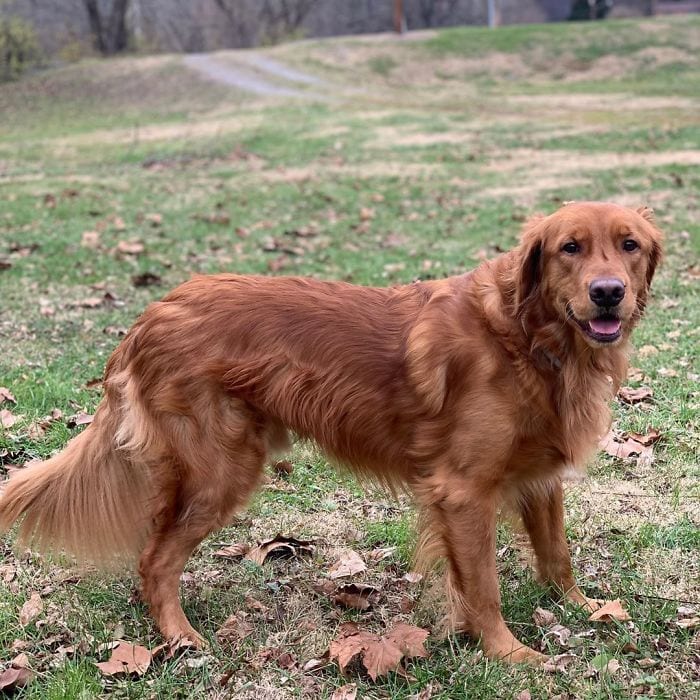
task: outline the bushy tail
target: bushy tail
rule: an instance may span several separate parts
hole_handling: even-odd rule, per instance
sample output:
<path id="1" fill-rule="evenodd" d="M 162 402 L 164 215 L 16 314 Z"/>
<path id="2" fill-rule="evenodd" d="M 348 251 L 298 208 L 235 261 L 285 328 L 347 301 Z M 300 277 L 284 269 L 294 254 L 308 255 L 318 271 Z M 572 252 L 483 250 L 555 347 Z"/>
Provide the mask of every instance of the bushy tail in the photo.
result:
<path id="1" fill-rule="evenodd" d="M 115 435 L 119 426 L 119 409 L 112 408 L 107 397 L 98 409 L 93 422 L 85 431 L 72 439 L 61 453 L 47 460 L 16 471 L 0 495 L 0 532 L 6 531 L 20 518 L 19 541 L 42 551 L 65 552 L 82 561 L 90 561 L 104 565 L 138 556 L 149 530 L 148 506 L 149 488 L 147 466 L 130 462 L 128 455 L 115 446 Z"/>

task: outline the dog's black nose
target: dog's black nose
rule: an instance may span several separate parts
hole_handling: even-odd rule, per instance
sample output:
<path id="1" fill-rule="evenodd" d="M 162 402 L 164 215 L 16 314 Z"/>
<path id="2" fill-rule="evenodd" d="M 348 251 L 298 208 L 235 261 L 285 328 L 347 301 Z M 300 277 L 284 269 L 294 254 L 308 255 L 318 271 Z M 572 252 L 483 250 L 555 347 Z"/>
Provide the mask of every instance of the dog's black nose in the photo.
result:
<path id="1" fill-rule="evenodd" d="M 625 285 L 619 278 L 599 278 L 590 283 L 589 290 L 590 299 L 598 306 L 603 307 L 613 307 L 618 305 L 625 295 Z"/>

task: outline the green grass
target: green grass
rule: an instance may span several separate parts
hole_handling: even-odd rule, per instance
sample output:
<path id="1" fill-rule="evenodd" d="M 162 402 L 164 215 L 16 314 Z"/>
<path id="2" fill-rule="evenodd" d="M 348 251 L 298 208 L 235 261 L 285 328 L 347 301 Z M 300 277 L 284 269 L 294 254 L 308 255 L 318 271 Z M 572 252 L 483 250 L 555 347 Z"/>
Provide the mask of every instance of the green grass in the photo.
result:
<path id="1" fill-rule="evenodd" d="M 171 57 L 93 61 L 37 74 L 3 89 L 0 119 L 0 382 L 18 401 L 1 405 L 23 418 L 0 435 L 0 466 L 4 470 L 58 451 L 79 429 L 67 427 L 66 416 L 96 409 L 101 389 L 92 385 L 120 337 L 148 304 L 194 273 L 226 271 L 307 275 L 381 286 L 459 273 L 515 244 L 524 217 L 571 199 L 601 199 L 653 206 L 668 243 L 646 318 L 636 332 L 633 364 L 644 376 L 629 383 L 653 388 L 653 402 L 639 406 L 615 405 L 617 425 L 627 431 L 661 430 L 652 464 L 624 463 L 601 454 L 590 466 L 588 481 L 567 489 L 567 527 L 578 577 L 589 596 L 624 599 L 633 622 L 596 626 L 575 606 L 562 606 L 537 583 L 511 527 L 499 527 L 498 548 L 504 615 L 520 638 L 552 654 L 575 653 L 567 670 L 553 674 L 486 661 L 468 639 L 441 636 L 442 599 L 439 570 L 416 585 L 405 582 L 415 541 L 415 515 L 409 500 L 365 490 L 345 471 L 336 471 L 308 444 L 295 445 L 291 475 L 270 477 L 238 523 L 206 540 L 188 564 L 182 586 L 185 611 L 212 645 L 207 653 L 155 664 L 142 679 L 105 680 L 94 666 L 108 654 L 99 645 L 116 637 L 153 647 L 162 640 L 138 598 L 132 573 L 98 574 L 11 550 L 12 537 L 4 539 L 0 578 L 0 660 L 7 665 L 22 645 L 37 676 L 21 698 L 215 698 L 224 693 L 241 698 L 327 697 L 348 681 L 358 682 L 359 698 L 410 698 L 430 684 L 433 698 L 510 698 L 527 689 L 533 698 L 690 698 L 699 691 L 693 632 L 678 625 L 679 607 L 700 608 L 698 361 L 700 227 L 696 213 L 700 163 L 698 17 L 487 29 L 459 28 L 413 42 L 356 38 L 301 43 L 272 50 L 270 55 L 327 79 L 328 101 L 266 101 L 200 80 Z M 321 657 L 344 619 L 380 632 L 398 620 L 430 627 L 429 658 L 408 662 L 409 678 L 393 674 L 374 683 L 354 670 L 344 679 L 333 665 L 313 673 L 301 670 L 309 659 Z M 378 588 L 378 603 L 367 612 L 341 610 L 315 586 L 348 548 L 361 553 L 369 567 L 357 580 Z M 222 543 L 263 541 L 279 533 L 316 540 L 314 556 L 267 561 L 262 567 L 214 557 Z M 239 645 L 218 644 L 215 633 L 227 617 L 243 610 L 254 629 Z M 535 607 L 550 609 L 571 635 L 565 644 L 533 622 Z M 17 614 L 32 592 L 42 592 L 43 615 L 23 628 Z M 290 670 L 260 659 L 262 650 L 287 649 L 297 661 Z M 590 672 L 590 663 L 607 655 L 621 663 L 613 674 Z M 148 271 L 161 277 L 161 285 L 135 288 L 131 277 Z M 119 254 L 117 244 L 137 240 L 145 246 L 141 255 Z M 94 308 L 81 305 L 107 292 L 117 301 Z M 56 408 L 64 414 L 41 431 L 34 426 Z M 397 548 L 378 563 L 368 556 L 379 547 Z M 98 232 L 98 247 L 83 245 L 84 232 Z M 78 651 L 59 659 L 59 646 L 78 645 Z M 251 596 L 268 608 L 266 613 L 250 605 Z"/>

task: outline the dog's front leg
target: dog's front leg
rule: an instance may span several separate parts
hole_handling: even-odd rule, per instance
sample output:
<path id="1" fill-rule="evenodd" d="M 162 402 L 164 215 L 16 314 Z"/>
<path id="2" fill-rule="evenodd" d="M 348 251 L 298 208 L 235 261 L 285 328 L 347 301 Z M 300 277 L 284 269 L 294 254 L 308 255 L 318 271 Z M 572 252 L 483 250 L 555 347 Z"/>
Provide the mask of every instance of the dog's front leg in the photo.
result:
<path id="1" fill-rule="evenodd" d="M 544 484 L 538 484 L 533 488 L 522 493 L 519 500 L 521 517 L 528 533 L 536 556 L 539 578 L 542 582 L 552 586 L 567 599 L 591 610 L 600 608 L 600 601 L 586 597 L 576 584 L 572 569 L 570 554 L 565 534 L 564 519 L 563 490 L 561 480 L 558 478 Z"/>
<path id="2" fill-rule="evenodd" d="M 440 490 L 444 496 L 428 505 L 430 527 L 433 535 L 438 537 L 449 566 L 449 584 L 453 607 L 453 624 L 456 629 L 466 632 L 480 642 L 487 656 L 514 662 L 540 662 L 547 658 L 520 642 L 509 630 L 502 616 L 495 553 L 496 514 L 498 494 L 496 489 L 463 477 L 452 477 L 449 484 L 443 481 Z"/>

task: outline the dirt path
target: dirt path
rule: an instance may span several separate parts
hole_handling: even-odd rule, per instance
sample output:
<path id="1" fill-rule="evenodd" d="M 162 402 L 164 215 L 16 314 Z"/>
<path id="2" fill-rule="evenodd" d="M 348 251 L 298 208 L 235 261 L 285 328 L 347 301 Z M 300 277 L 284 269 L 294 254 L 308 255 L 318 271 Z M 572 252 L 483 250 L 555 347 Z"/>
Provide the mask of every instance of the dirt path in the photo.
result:
<path id="1" fill-rule="evenodd" d="M 273 82 L 277 79 L 303 85 L 321 85 L 321 79 L 288 67 L 272 59 L 250 52 L 242 52 L 235 58 L 238 62 L 223 60 L 209 54 L 189 54 L 184 57 L 185 65 L 201 73 L 210 80 L 226 84 L 244 91 L 266 96 L 280 96 L 319 99 L 324 96 L 312 91 L 303 90 Z"/>

